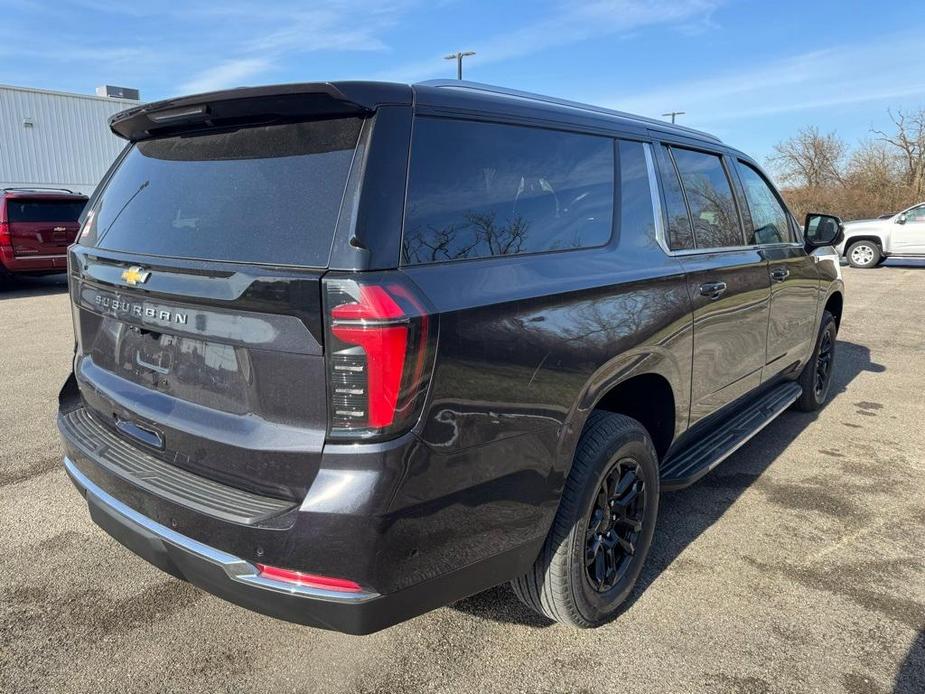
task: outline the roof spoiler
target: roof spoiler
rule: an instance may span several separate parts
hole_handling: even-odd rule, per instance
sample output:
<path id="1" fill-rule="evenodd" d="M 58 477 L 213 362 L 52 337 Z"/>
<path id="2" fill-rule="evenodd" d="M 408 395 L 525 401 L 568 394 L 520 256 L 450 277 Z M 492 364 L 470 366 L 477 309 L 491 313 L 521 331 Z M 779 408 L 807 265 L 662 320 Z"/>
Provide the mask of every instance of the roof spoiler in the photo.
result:
<path id="1" fill-rule="evenodd" d="M 411 104 L 412 94 L 410 86 L 370 82 L 341 82 L 337 83 L 303 83 L 243 88 L 199 94 L 149 103 L 117 113 L 108 120 L 112 133 L 129 141 L 136 141 L 185 131 L 216 128 L 252 123 L 287 122 L 309 118 L 369 114 L 383 104 Z"/>

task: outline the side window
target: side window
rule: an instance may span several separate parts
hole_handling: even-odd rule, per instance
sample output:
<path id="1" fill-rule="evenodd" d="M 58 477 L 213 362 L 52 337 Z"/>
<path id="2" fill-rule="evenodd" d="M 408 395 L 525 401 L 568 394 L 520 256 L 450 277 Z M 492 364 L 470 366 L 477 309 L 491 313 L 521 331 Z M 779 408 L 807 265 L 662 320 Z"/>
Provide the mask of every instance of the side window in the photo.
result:
<path id="1" fill-rule="evenodd" d="M 678 175 L 667 146 L 662 145 L 655 148 L 663 193 L 665 198 L 667 221 L 668 243 L 670 250 L 694 249 L 694 239 L 687 207 L 681 187 Z"/>
<path id="2" fill-rule="evenodd" d="M 905 212 L 906 222 L 925 222 L 925 205 L 924 205 L 909 210 Z"/>
<path id="3" fill-rule="evenodd" d="M 751 218 L 753 228 L 747 231 L 748 243 L 760 245 L 788 242 L 792 240 L 788 220 L 787 212 L 765 179 L 752 167 L 744 162 L 738 161 L 738 168 Z"/>
<path id="4" fill-rule="evenodd" d="M 619 156 L 619 226 L 621 242 L 636 245 L 651 245 L 654 249 L 657 245 L 655 234 L 655 221 L 652 196 L 644 148 L 641 142 L 618 140 Z"/>
<path id="5" fill-rule="evenodd" d="M 741 246 L 743 242 L 739 220 L 731 186 L 724 169 L 720 156 L 673 147 L 672 151 L 693 218 L 695 240 L 698 248 L 715 248 Z"/>
<path id="6" fill-rule="evenodd" d="M 418 118 L 414 127 L 402 251 L 404 264 L 417 264 L 598 246 L 608 243 L 613 228 L 614 140 L 610 138 L 527 127 L 437 118 Z"/>

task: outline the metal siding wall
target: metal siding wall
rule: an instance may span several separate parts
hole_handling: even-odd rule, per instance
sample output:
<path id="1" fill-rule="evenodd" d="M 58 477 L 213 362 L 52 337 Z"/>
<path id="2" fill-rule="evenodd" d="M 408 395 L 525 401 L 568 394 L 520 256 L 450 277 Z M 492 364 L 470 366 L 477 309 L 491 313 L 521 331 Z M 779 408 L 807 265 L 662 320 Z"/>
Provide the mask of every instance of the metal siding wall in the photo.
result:
<path id="1" fill-rule="evenodd" d="M 112 134 L 108 126 L 108 118 L 115 113 L 136 105 L 140 102 L 74 95 L 0 86 L 0 188 L 11 186 L 58 186 L 89 194 L 126 143 Z M 23 121 L 27 117 L 33 121 L 33 128 L 23 127 Z"/>

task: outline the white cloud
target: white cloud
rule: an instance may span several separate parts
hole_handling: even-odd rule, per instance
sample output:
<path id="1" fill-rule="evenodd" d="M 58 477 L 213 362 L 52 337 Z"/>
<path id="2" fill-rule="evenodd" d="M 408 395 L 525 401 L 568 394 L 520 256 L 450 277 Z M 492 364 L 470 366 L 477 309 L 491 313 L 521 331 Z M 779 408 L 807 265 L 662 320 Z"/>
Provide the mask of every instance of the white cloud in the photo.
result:
<path id="1" fill-rule="evenodd" d="M 476 51 L 476 55 L 468 60 L 471 65 L 486 65 L 541 52 L 545 49 L 569 45 L 597 37 L 625 34 L 647 26 L 660 25 L 672 25 L 689 31 L 700 30 L 712 25 L 710 17 L 723 0 L 561 0 L 548 16 L 517 29 L 492 35 L 485 39 L 461 40 L 458 45 L 462 49 Z M 383 72 L 379 78 L 412 82 L 446 73 L 441 61 L 442 54 L 401 65 Z"/>
<path id="2" fill-rule="evenodd" d="M 271 66 L 267 60 L 259 58 L 246 58 L 229 60 L 199 73 L 179 87 L 182 93 L 195 93 L 213 91 L 238 86 L 249 79 L 267 70 Z"/>
<path id="3" fill-rule="evenodd" d="M 262 14 L 255 27 L 252 5 L 242 6 L 233 4 L 192 9 L 199 21 L 220 22 L 249 27 L 247 38 L 234 42 L 234 56 L 204 70 L 180 86 L 180 92 L 206 91 L 240 85 L 273 69 L 286 57 L 324 51 L 386 51 L 386 46 L 377 36 L 394 18 L 404 5 L 382 3 L 364 13 L 361 4 L 355 4 L 349 10 L 335 1 L 317 4 L 309 9 L 293 6 L 276 5 L 269 10 L 269 18 Z"/>
<path id="4" fill-rule="evenodd" d="M 22 78 L 48 81 L 65 62 L 92 80 L 138 85 L 143 93 L 209 90 L 266 80 L 275 68 L 290 68 L 301 56 L 322 52 L 387 51 L 382 35 L 408 10 L 425 0 L 300 0 L 278 0 L 260 5 L 250 0 L 186 0 L 154 6 L 128 3 L 110 3 L 105 0 L 63 0 L 46 4 L 22 0 L 7 0 L 18 4 L 18 14 L 0 24 L 0 58 L 11 56 L 23 63 Z M 57 43 L 67 46 L 67 51 L 52 52 L 35 48 L 45 44 L 51 25 L 62 27 L 56 37 Z"/>
<path id="5" fill-rule="evenodd" d="M 921 37 L 909 34 L 882 37 L 875 41 L 832 46 L 823 50 L 795 54 L 789 57 L 750 66 L 744 70 L 723 72 L 697 80 L 688 80 L 618 97 L 611 95 L 595 100 L 611 107 L 639 114 L 655 116 L 672 109 L 686 110 L 685 124 L 708 128 L 743 119 L 921 95 L 925 96 L 925 80 L 922 76 L 922 62 L 918 57 L 921 52 Z"/>

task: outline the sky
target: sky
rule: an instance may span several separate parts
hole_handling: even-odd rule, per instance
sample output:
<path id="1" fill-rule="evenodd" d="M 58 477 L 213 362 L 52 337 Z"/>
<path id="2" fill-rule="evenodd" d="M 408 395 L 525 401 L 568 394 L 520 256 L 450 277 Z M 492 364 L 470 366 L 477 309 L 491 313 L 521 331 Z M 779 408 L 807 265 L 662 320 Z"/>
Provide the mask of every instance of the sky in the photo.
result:
<path id="1" fill-rule="evenodd" d="M 346 79 L 376 79 L 407 82 L 455 77 L 455 63 L 442 57 L 458 50 L 477 51 L 465 64 L 465 79 L 547 94 L 656 117 L 670 110 L 685 111 L 678 122 L 713 133 L 764 162 L 776 143 L 811 124 L 853 143 L 870 135 L 871 128 L 889 128 L 888 110 L 925 107 L 925 0 L 858 2 L 850 0 L 542 0 L 507 2 L 500 0 L 334 0 L 254 2 L 250 0 L 145 2 L 90 0 L 0 0 L 0 83 L 90 94 L 101 83 L 139 88 L 144 100 L 243 85 Z"/>

